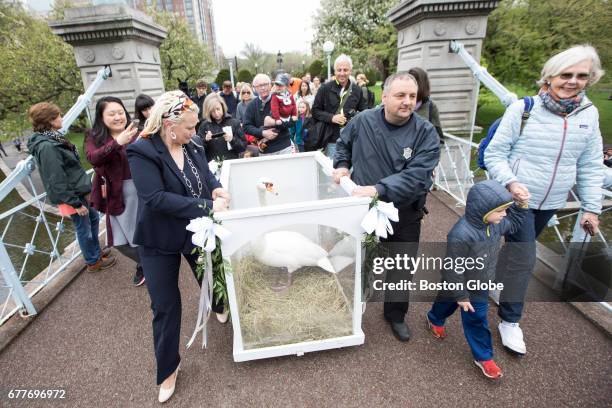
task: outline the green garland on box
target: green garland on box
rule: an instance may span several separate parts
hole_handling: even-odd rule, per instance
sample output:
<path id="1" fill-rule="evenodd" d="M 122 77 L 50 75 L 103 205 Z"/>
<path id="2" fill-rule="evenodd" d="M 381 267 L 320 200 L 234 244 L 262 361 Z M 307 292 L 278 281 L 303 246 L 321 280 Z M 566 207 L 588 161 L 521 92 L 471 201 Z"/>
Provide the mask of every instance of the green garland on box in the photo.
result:
<path id="1" fill-rule="evenodd" d="M 223 258 L 220 239 L 215 236 L 215 240 L 216 244 L 214 249 L 211 254 L 213 277 L 213 297 L 212 301 L 216 300 L 223 303 L 227 308 L 228 302 L 227 287 L 225 275 L 226 271 L 231 274 L 231 267 L 228 261 Z M 206 268 L 206 253 L 201 246 L 193 249 L 192 254 L 198 252 L 198 257 L 196 261 L 196 277 L 199 279 L 203 279 Z M 214 223 L 221 225 L 220 221 L 214 219 L 214 212 L 210 209 L 208 216 L 212 219 Z"/>

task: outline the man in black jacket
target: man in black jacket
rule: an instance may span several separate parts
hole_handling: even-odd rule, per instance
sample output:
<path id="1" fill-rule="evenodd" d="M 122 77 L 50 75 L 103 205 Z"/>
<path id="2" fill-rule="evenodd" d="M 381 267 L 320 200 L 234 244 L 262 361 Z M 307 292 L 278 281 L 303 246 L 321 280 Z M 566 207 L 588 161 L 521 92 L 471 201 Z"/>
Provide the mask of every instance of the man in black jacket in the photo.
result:
<path id="1" fill-rule="evenodd" d="M 335 150 L 335 145 L 341 130 L 357 113 L 366 109 L 366 101 L 363 97 L 362 91 L 358 85 L 349 81 L 352 70 L 352 59 L 344 53 L 335 59 L 334 65 L 335 79 L 327 82 L 321 86 L 317 92 L 312 108 L 312 115 L 315 121 L 314 131 L 315 135 L 311 136 L 306 142 L 306 150 L 315 150 L 324 148 L 329 157 L 333 158 Z"/>
<path id="2" fill-rule="evenodd" d="M 399 209 L 399 222 L 392 222 L 393 234 L 380 242 L 394 243 L 389 245 L 389 257 L 394 258 L 396 254 L 416 257 L 417 244 L 405 244 L 419 242 L 421 222 L 423 216 L 426 195 L 432 183 L 432 173 L 439 160 L 439 139 L 436 130 L 431 123 L 417 115 L 413 115 L 418 87 L 414 77 L 406 73 L 397 73 L 386 79 L 382 100 L 382 106 L 359 114 L 342 130 L 334 160 L 334 178 L 337 183 L 343 175 L 350 177 L 358 186 L 352 191 L 353 196 L 368 197 L 378 196 L 382 201 L 391 202 Z M 384 316 L 391 325 L 393 333 L 402 341 L 409 341 L 410 331 L 404 321 L 408 308 L 408 292 L 385 293 Z M 409 270 L 387 270 L 386 282 L 398 282 L 413 278 Z M 401 242 L 404 248 L 398 248 Z"/>
<path id="3" fill-rule="evenodd" d="M 220 95 L 225 102 L 228 109 L 228 113 L 235 119 L 237 106 L 239 101 L 237 97 L 234 93 L 232 88 L 232 84 L 229 80 L 223 81 L 222 90 Z"/>
<path id="4" fill-rule="evenodd" d="M 283 125 L 269 129 L 264 127 L 264 118 L 271 115 L 271 109 L 270 105 L 271 95 L 271 80 L 266 74 L 257 74 L 253 80 L 253 87 L 258 92 L 258 97 L 253 99 L 247 106 L 244 116 L 244 121 L 243 125 L 245 133 L 254 136 L 259 140 L 265 139 L 265 148 L 260 144 L 262 151 L 261 155 L 276 154 L 274 155 L 291 153 L 291 143 L 288 129 Z"/>
<path id="5" fill-rule="evenodd" d="M 204 101 L 207 95 L 207 88 L 208 86 L 206 81 L 202 78 L 197 81 L 195 85 L 196 92 L 191 95 L 190 98 L 198 107 L 199 109 L 198 119 L 198 123 L 196 127 L 196 132 L 198 131 L 201 121 L 202 123 L 203 107 Z"/>

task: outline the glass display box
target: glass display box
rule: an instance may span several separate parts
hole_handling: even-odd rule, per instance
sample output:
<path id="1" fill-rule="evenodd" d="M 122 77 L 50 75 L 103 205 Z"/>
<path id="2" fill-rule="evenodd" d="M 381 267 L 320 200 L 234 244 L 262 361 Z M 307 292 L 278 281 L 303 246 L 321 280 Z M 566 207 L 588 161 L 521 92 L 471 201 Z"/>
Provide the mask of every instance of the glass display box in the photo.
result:
<path id="1" fill-rule="evenodd" d="M 220 243 L 226 267 L 226 279 L 233 330 L 233 357 L 236 362 L 286 355 L 302 355 L 308 352 L 363 344 L 361 292 L 362 242 L 364 232 L 360 224 L 368 212 L 371 199 L 349 196 L 354 183 L 347 178 L 339 185 L 332 180 L 332 162 L 319 151 L 296 154 L 232 160 L 223 163 L 220 180 L 232 196 L 229 211 L 215 213 L 215 217 L 232 234 Z"/>

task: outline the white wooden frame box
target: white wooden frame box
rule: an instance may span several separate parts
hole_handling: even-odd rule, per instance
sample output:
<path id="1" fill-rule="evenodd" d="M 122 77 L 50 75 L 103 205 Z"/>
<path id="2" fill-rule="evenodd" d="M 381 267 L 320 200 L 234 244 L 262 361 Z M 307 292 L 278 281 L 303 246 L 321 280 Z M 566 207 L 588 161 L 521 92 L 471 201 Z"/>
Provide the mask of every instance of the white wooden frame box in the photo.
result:
<path id="1" fill-rule="evenodd" d="M 229 211 L 215 213 L 215 217 L 232 234 L 221 242 L 223 257 L 230 267 L 225 273 L 234 335 L 233 356 L 236 362 L 286 355 L 302 355 L 307 352 L 364 344 L 364 336 L 361 326 L 362 315 L 361 292 L 362 239 L 364 232 L 360 225 L 369 208 L 370 198 L 350 197 L 349 191 L 356 185 L 345 177 L 341 186 L 335 184 L 331 176 L 333 170 L 331 161 L 320 152 L 310 152 L 297 154 L 230 160 L 223 163 L 220 181 L 233 197 Z M 237 301 L 236 284 L 232 271 L 238 259 L 248 252 L 251 242 L 265 233 L 287 228 L 296 230 L 318 243 L 322 241 L 321 235 L 336 232 L 347 238 L 355 261 L 342 270 L 348 273 L 350 289 L 345 283 L 344 288 L 334 276 L 346 300 L 352 322 L 352 329 L 348 335 L 309 341 L 288 342 L 280 345 L 253 347 L 244 344 L 240 316 L 240 306 Z M 263 205 L 256 185 L 264 177 L 271 178 L 278 193 Z"/>

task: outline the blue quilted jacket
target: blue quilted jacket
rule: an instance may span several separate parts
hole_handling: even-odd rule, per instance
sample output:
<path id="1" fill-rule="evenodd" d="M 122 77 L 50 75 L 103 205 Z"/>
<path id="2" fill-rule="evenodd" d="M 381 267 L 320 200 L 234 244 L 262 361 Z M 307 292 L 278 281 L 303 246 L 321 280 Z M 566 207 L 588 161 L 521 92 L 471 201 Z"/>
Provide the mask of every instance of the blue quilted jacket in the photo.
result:
<path id="1" fill-rule="evenodd" d="M 603 181 L 602 150 L 602 139 L 599 127 L 599 115 L 595 106 L 585 97 L 579 108 L 565 117 L 554 114 L 545 108 L 540 98 L 535 95 L 533 108 L 521 135 L 519 133 L 524 104 L 521 99 L 507 108 L 494 137 L 485 151 L 485 163 L 491 177 L 505 186 L 512 182 L 517 181 L 525 185 L 531 193 L 530 208 L 537 209 L 559 209 L 565 206 L 569 190 L 576 184 L 583 210 L 597 214 L 601 212 L 601 189 Z"/>

